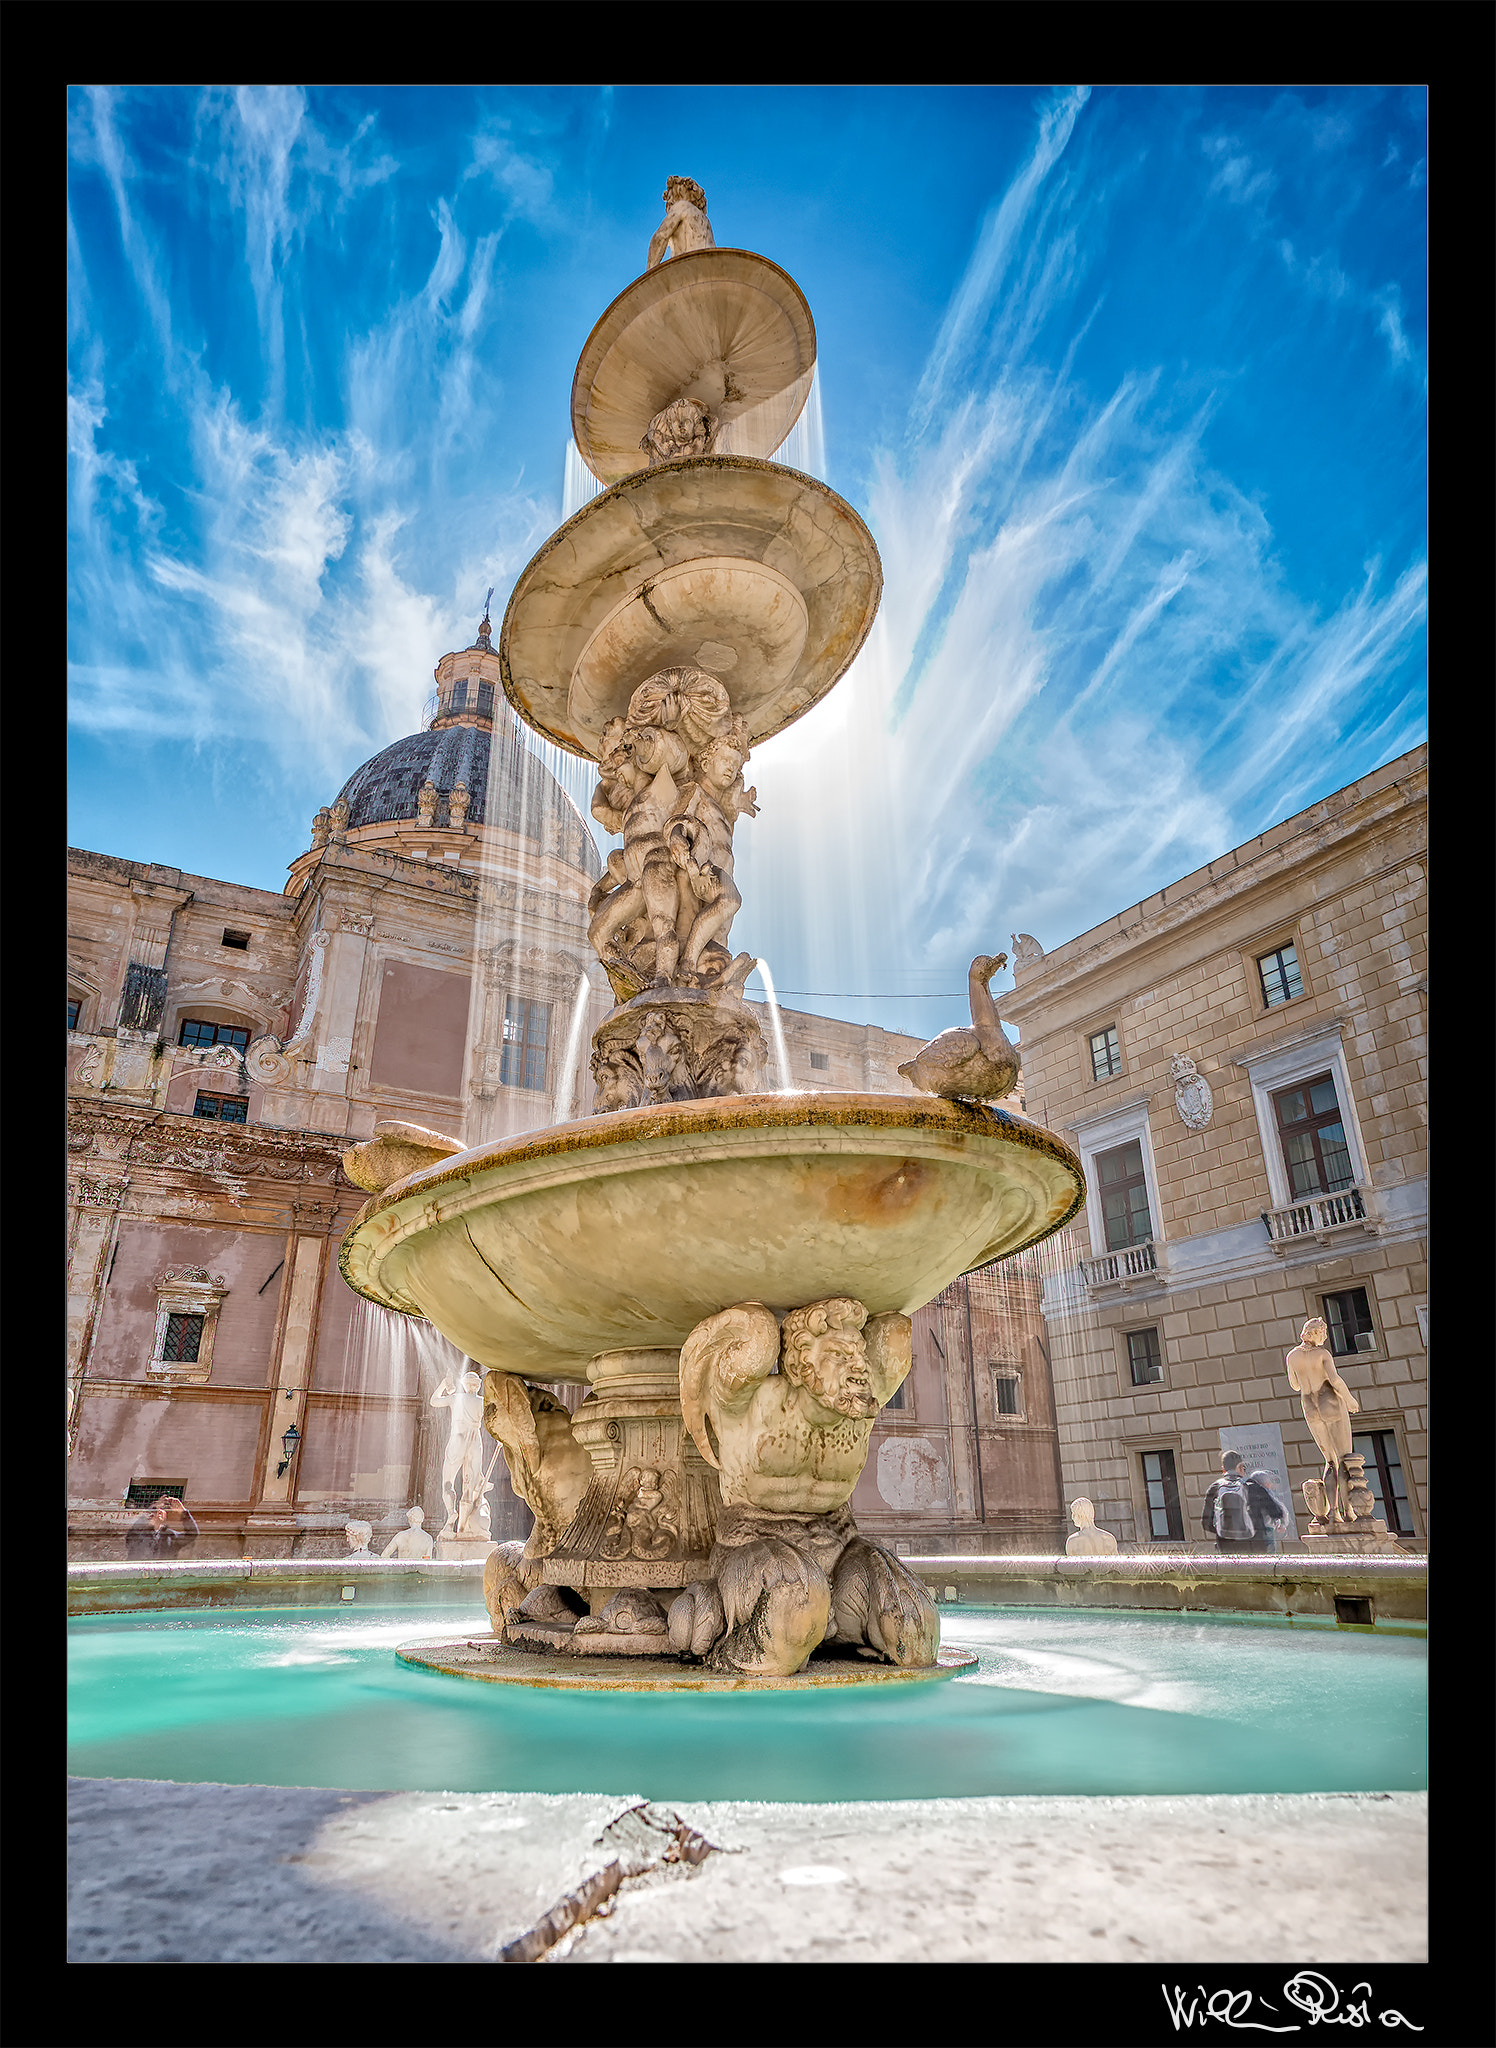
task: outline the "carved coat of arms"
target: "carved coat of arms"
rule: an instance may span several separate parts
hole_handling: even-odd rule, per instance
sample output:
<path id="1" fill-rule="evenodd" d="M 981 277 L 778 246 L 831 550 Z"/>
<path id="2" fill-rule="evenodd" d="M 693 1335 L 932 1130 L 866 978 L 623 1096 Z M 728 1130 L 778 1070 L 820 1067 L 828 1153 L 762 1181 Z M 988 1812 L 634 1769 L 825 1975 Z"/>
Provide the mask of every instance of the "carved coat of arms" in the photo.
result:
<path id="1" fill-rule="evenodd" d="M 1213 1112 L 1213 1096 L 1208 1082 L 1198 1071 L 1196 1064 L 1190 1056 L 1180 1054 L 1171 1061 L 1171 1076 L 1175 1084 L 1175 1102 L 1180 1119 L 1188 1128 L 1200 1130 L 1209 1125 Z"/>

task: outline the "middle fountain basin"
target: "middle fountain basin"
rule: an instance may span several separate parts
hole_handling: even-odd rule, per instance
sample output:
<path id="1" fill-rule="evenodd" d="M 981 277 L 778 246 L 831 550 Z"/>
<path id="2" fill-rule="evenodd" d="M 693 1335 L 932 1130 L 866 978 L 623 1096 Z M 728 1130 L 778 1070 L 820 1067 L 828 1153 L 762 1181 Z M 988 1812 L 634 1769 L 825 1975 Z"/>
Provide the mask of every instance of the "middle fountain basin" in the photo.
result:
<path id="1" fill-rule="evenodd" d="M 914 1313 L 960 1273 L 1016 1251 L 1060 1229 L 1085 1200 L 1079 1159 L 1051 1132 L 1002 1110 L 929 1098 L 850 1093 L 744 1096 L 640 1107 L 481 1146 L 409 1176 L 366 1204 L 342 1243 L 341 1270 L 352 1288 L 382 1305 L 424 1317 L 478 1364 L 544 1381 L 587 1382 L 589 1362 L 607 1349 L 678 1348 L 700 1320 L 733 1302 L 755 1300 L 780 1310 L 838 1293 L 855 1297 L 872 1313 Z"/>

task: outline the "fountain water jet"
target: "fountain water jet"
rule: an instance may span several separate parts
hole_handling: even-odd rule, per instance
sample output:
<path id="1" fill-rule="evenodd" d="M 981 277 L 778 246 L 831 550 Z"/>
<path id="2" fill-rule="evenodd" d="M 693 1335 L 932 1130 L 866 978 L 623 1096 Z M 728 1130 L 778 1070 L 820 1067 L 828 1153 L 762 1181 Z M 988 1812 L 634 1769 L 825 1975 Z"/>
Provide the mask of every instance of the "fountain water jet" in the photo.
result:
<path id="1" fill-rule="evenodd" d="M 781 1093 L 792 1092 L 792 1078 L 779 1005 L 772 974 L 766 962 L 760 958 L 755 962 L 764 984 L 771 1022 Z"/>
<path id="2" fill-rule="evenodd" d="M 499 638 L 500 674 L 511 706 L 544 744 L 598 764 L 592 816 L 621 840 L 591 894 L 589 935 L 617 1002 L 593 1034 L 594 1117 L 473 1146 L 381 1188 L 344 1238 L 341 1268 L 356 1292 L 430 1320 L 486 1371 L 484 1417 L 537 1521 L 530 1543 L 492 1556 L 484 1591 L 500 1649 L 591 1660 L 674 1659 L 735 1683 L 792 1679 L 813 1656 L 855 1659 L 860 1672 L 938 1673 L 939 1614 L 917 1576 L 855 1526 L 849 1507 L 875 1417 L 909 1372 L 911 1315 L 959 1274 L 1038 1241 L 1067 1222 L 1085 1195 L 1076 1155 L 1048 1131 L 979 1102 L 794 1090 L 769 970 L 727 943 L 741 898 L 733 878 L 735 826 L 759 809 L 743 775 L 755 744 L 798 720 L 842 678 L 870 633 L 882 590 L 878 551 L 857 513 L 815 477 L 774 461 L 814 385 L 815 331 L 800 288 L 767 258 L 715 246 L 699 186 L 673 178 L 648 269 L 609 306 L 584 347 L 571 392 L 575 447 L 606 488 L 580 506 L 517 579 Z M 764 972 L 783 1088 L 766 1093 L 764 1031 L 741 991 L 756 963 Z M 544 1387 L 561 1381 L 591 1387 L 573 1416 Z"/>

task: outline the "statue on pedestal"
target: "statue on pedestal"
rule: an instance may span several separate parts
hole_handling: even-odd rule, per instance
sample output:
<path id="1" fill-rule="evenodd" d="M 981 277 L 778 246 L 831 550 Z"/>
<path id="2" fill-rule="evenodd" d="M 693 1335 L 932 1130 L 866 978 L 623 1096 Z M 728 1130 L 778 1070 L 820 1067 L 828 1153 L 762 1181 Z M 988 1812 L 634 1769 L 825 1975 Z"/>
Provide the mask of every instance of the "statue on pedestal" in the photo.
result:
<path id="1" fill-rule="evenodd" d="M 1327 1324 L 1316 1316 L 1303 1324 L 1300 1344 L 1287 1354 L 1286 1367 L 1291 1387 L 1300 1394 L 1305 1421 L 1325 1460 L 1322 1479 L 1305 1482 L 1302 1492 L 1311 1517 L 1308 1533 L 1312 1536 L 1335 1531 L 1357 1536 L 1387 1537 L 1386 1522 L 1374 1517 L 1375 1500 L 1364 1478 L 1364 1459 L 1352 1451 L 1351 1415 L 1359 1411 L 1359 1402 L 1340 1377 L 1326 1344 Z"/>

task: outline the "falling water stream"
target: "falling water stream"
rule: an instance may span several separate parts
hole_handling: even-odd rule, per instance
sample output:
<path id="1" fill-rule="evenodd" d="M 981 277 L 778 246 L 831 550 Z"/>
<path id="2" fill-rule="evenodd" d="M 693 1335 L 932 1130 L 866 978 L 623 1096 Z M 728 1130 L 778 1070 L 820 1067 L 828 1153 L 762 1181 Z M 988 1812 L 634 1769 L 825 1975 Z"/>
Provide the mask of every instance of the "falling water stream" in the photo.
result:
<path id="1" fill-rule="evenodd" d="M 779 1080 L 778 1092 L 785 1093 L 792 1092 L 792 1077 L 777 996 L 771 972 L 764 960 L 758 958 L 756 965 L 765 987 L 775 1045 L 776 1063 Z"/>

